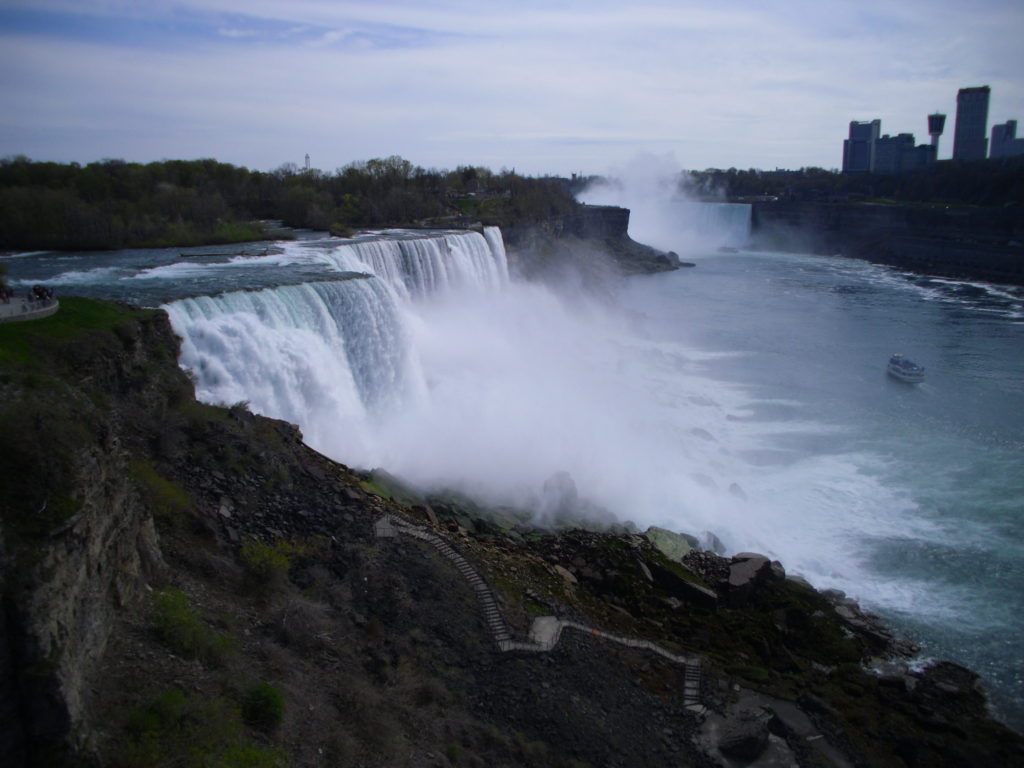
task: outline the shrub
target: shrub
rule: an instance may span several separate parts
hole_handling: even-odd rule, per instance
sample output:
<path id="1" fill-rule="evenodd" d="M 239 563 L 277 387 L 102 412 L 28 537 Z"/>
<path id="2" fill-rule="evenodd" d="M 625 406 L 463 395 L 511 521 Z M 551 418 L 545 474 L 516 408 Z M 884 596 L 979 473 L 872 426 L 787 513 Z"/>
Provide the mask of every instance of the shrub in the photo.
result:
<path id="1" fill-rule="evenodd" d="M 249 689 L 242 703 L 242 714 L 245 721 L 248 725 L 266 731 L 273 729 L 280 723 L 283 715 L 283 698 L 280 692 L 271 684 L 264 682 L 259 682 Z"/>
<path id="2" fill-rule="evenodd" d="M 326 549 L 326 541 L 321 537 L 310 537 L 305 539 L 279 540 L 271 544 L 264 543 L 256 539 L 249 539 L 242 543 L 240 555 L 248 580 L 259 586 L 276 586 L 285 580 L 295 558 L 315 558 L 322 557 Z"/>
<path id="3" fill-rule="evenodd" d="M 112 763 L 119 768 L 149 768 L 153 766 L 178 766 L 185 768 L 277 768 L 287 764 L 286 756 L 279 750 L 261 748 L 254 744 L 246 730 L 238 706 L 224 697 L 209 699 L 188 696 L 178 689 L 170 689 L 159 693 L 149 702 L 130 714 L 125 725 L 125 737 L 119 741 Z"/>
<path id="4" fill-rule="evenodd" d="M 248 539 L 242 544 L 241 557 L 248 578 L 257 585 L 264 586 L 281 583 L 286 577 L 291 564 L 290 549 L 286 543 L 280 542 L 273 544 L 266 544 L 255 539 Z"/>
<path id="5" fill-rule="evenodd" d="M 228 634 L 216 632 L 205 624 L 197 615 L 189 603 L 187 596 L 179 590 L 171 588 L 159 591 L 155 595 L 153 616 L 154 626 L 159 636 L 173 649 L 183 656 L 198 659 L 208 664 L 223 664 L 235 648 L 235 639 Z"/>
<path id="6" fill-rule="evenodd" d="M 149 462 L 139 460 L 132 462 L 131 469 L 132 475 L 140 486 L 144 497 L 156 518 L 174 525 L 179 525 L 184 517 L 191 509 L 191 499 L 180 485 L 161 476 Z"/>

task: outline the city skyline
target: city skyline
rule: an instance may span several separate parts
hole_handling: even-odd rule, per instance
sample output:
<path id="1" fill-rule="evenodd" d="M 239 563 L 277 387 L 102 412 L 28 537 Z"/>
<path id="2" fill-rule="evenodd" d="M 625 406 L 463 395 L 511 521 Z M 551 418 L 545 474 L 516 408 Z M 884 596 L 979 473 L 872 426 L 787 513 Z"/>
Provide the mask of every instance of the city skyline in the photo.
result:
<path id="1" fill-rule="evenodd" d="M 290 162 L 331 171 L 345 163 L 396 154 L 426 168 L 480 165 L 535 174 L 606 173 L 644 154 L 680 168 L 840 168 L 843 162 L 836 141 L 852 119 L 877 118 L 902 132 L 926 135 L 928 113 L 954 114 L 956 90 L 970 83 L 992 87 L 989 121 L 993 126 L 1024 115 L 1024 59 L 1018 36 L 1024 28 L 1024 6 L 1013 0 L 984 0 L 969 7 L 946 0 L 892 4 L 869 2 L 639 2 L 628 7 L 609 2 L 526 2 L 515 5 L 444 0 L 426 9 L 417 3 L 240 0 L 0 0 L 0 95 L 6 108 L 0 124 L 0 156 L 22 154 L 38 160 L 87 162 L 113 156 L 131 161 L 208 157 L 265 171 Z M 938 158 L 952 153 L 950 125 Z"/>

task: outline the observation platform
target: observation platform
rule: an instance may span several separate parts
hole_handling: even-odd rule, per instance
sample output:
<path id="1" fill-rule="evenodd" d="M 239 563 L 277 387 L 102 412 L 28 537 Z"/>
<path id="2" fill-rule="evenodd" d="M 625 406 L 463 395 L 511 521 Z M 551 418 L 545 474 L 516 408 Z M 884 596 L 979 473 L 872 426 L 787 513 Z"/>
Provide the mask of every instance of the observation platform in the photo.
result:
<path id="1" fill-rule="evenodd" d="M 0 323 L 27 321 L 44 318 L 56 313 L 59 308 L 59 301 L 54 299 L 30 301 L 22 298 L 13 298 L 8 302 L 0 301 Z"/>

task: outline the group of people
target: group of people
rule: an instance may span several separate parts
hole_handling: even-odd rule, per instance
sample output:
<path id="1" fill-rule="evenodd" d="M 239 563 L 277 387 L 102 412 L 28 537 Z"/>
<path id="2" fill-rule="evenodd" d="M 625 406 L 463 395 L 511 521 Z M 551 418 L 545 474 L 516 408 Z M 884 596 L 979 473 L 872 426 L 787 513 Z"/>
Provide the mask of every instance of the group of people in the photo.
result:
<path id="1" fill-rule="evenodd" d="M 34 285 L 25 298 L 30 304 L 36 302 L 41 302 L 44 306 L 50 304 L 54 299 L 54 293 L 53 289 L 42 285 Z"/>

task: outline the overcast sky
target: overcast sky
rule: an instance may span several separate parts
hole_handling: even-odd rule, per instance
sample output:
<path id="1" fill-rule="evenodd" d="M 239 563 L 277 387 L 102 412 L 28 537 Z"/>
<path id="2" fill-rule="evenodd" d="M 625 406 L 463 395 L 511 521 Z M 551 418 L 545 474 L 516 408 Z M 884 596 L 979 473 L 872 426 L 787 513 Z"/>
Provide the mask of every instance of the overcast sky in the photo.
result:
<path id="1" fill-rule="evenodd" d="M 33 159 L 86 162 L 109 157 L 138 161 L 208 157 L 265 171 L 310 155 L 313 166 L 329 171 L 353 161 L 398 154 L 423 167 L 489 166 L 533 174 L 603 173 L 644 152 L 685 168 L 839 166 L 849 121 L 881 118 L 883 133 L 912 132 L 925 143 L 927 113 L 938 110 L 949 115 L 939 157 L 950 156 L 957 88 L 985 84 L 993 87 L 988 124 L 1018 118 L 1024 134 L 1024 0 L 718 0 L 607 2 L 603 0 L 377 0 L 364 3 L 320 0 L 0 0 L 0 155 L 26 154 Z"/>

